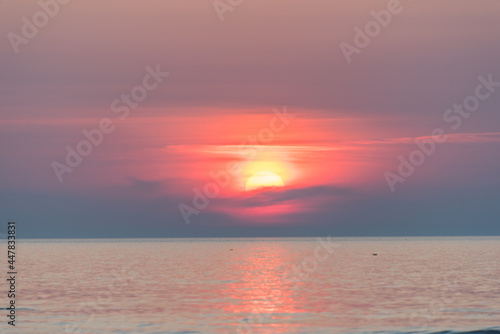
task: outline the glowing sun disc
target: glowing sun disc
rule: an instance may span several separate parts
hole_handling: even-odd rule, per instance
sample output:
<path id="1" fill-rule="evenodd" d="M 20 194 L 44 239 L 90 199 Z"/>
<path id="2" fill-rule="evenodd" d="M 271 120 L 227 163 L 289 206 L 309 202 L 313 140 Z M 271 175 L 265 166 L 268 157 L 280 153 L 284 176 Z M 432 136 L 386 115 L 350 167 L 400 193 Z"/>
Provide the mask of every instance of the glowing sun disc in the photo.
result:
<path id="1" fill-rule="evenodd" d="M 284 183 L 281 177 L 274 173 L 266 171 L 255 173 L 255 174 L 249 178 L 246 184 L 245 189 L 246 191 L 250 191 L 256 189 L 266 187 L 283 187 Z"/>

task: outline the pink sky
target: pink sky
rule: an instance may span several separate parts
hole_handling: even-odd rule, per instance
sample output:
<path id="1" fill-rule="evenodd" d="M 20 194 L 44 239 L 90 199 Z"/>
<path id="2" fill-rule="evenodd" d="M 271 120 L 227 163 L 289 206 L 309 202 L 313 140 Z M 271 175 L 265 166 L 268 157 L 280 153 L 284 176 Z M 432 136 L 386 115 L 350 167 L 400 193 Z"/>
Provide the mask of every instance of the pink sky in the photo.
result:
<path id="1" fill-rule="evenodd" d="M 54 214 L 41 208 L 68 201 L 64 208 L 88 207 L 90 217 L 104 217 L 111 221 L 106 231 L 116 231 L 124 217 L 144 214 L 151 218 L 150 231 L 160 231 L 167 226 L 182 228 L 184 223 L 177 206 L 192 201 L 193 190 L 211 182 L 210 172 L 225 170 L 229 161 L 243 162 L 243 168 L 197 218 L 200 226 L 248 226 L 255 212 L 269 225 L 302 225 L 315 220 L 322 230 L 348 231 L 353 221 L 374 230 L 379 223 L 383 231 L 413 231 L 414 223 L 401 227 L 398 223 L 415 214 L 410 204 L 421 201 L 423 210 L 448 219 L 437 231 L 446 231 L 454 219 L 482 214 L 486 222 L 497 219 L 499 212 L 491 202 L 498 196 L 500 92 L 494 92 L 455 130 L 442 118 L 447 109 L 474 93 L 480 75 L 500 81 L 499 56 L 500 6 L 498 1 L 401 1 L 403 11 L 348 64 L 338 45 L 343 42 L 353 43 L 355 26 L 362 27 L 374 17 L 369 13 L 387 8 L 388 1 L 250 1 L 242 3 L 221 22 L 210 1 L 119 1 L 97 1 L 69 2 L 15 54 L 7 37 L 0 41 L 0 108 L 1 196 L 15 211 L 40 202 L 40 208 L 27 209 L 26 220 L 68 222 L 75 218 L 70 209 L 56 209 Z M 415 148 L 415 139 L 428 140 L 434 128 L 443 128 L 449 136 L 447 142 L 437 146 L 434 154 L 392 193 L 383 173 L 397 170 L 400 155 L 407 158 Z M 97 128 L 102 118 L 109 118 L 115 127 L 81 164 L 59 182 L 50 163 L 65 160 L 67 145 L 74 147 L 83 139 L 82 130 Z M 113 101 L 142 83 L 148 68 L 157 66 L 170 74 L 122 121 L 111 107 Z M 240 145 L 268 126 L 274 110 L 286 108 L 295 118 L 259 150 L 253 162 L 242 156 Z M 0 7 L 0 32 L 21 34 L 23 16 L 30 18 L 41 9 L 36 2 L 1 2 Z M 285 190 L 253 197 L 243 190 L 250 175 L 269 168 L 284 180 Z M 465 213 L 446 216 L 448 199 L 459 200 L 476 193 Z M 473 227 L 463 220 L 463 231 L 473 231 Z"/>

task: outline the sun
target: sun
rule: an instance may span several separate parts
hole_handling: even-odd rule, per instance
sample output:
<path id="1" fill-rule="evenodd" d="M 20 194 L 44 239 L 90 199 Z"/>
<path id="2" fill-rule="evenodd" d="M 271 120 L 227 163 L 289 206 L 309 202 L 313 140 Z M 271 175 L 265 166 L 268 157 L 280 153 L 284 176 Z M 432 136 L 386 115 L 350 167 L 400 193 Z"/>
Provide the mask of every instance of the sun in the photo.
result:
<path id="1" fill-rule="evenodd" d="M 255 189 L 267 187 L 283 187 L 284 183 L 281 177 L 274 173 L 267 171 L 262 171 L 256 173 L 248 179 L 245 188 L 246 191 L 250 191 Z"/>

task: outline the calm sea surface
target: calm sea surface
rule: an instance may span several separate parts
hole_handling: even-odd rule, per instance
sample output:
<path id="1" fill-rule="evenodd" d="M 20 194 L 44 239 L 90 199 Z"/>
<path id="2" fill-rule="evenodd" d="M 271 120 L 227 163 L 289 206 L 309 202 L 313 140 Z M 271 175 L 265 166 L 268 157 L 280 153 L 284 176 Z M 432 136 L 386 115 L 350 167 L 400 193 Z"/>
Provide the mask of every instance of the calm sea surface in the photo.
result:
<path id="1" fill-rule="evenodd" d="M 5 308 L 0 332 L 35 334 L 83 333 L 323 333 L 424 332 L 490 330 L 500 333 L 500 238 L 496 237 L 472 238 L 336 238 L 320 242 L 315 238 L 214 239 L 82 240 L 19 240 L 17 250 L 17 328 L 8 328 Z M 1 299 L 8 307 L 6 293 Z"/>

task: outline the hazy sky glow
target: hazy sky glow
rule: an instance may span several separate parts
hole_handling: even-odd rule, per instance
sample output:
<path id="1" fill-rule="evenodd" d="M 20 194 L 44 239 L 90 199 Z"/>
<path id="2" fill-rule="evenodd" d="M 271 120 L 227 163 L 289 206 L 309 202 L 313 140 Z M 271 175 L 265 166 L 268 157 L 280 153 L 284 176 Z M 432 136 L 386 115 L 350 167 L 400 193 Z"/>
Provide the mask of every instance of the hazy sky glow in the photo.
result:
<path id="1" fill-rule="evenodd" d="M 370 12 L 386 9 L 390 1 L 264 0 L 246 1 L 220 19 L 211 1 L 70 1 L 15 53 L 7 34 L 22 34 L 24 16 L 30 20 L 41 7 L 36 1 L 0 1 L 0 91 L 0 215 L 4 221 L 14 218 L 20 222 L 19 235 L 27 237 L 110 237 L 332 235 L 487 235 L 500 233 L 500 88 L 484 81 L 500 82 L 500 2 L 492 0 L 401 1 L 401 12 L 348 63 L 340 47 L 341 43 L 355 44 L 355 29 L 374 19 Z M 104 118 L 108 131 L 86 157 L 59 180 L 51 165 L 56 161 L 66 165 L 67 145 L 74 149 L 87 137 L 81 132 L 99 128 Z M 447 136 L 446 142 L 430 144 L 433 152 L 424 156 L 425 161 L 391 191 L 384 173 L 397 173 L 402 158 L 418 160 L 416 139 L 425 144 L 436 139 L 432 130 L 441 128 Z M 284 188 L 245 192 L 247 179 L 261 170 L 275 173 L 283 179 Z M 196 207 L 193 197 L 215 178 L 229 175 L 228 184 L 218 178 L 217 195 Z M 455 105 L 475 102 L 467 97 L 479 94 L 477 111 L 447 111 Z M 187 225 L 179 208 L 183 203 L 196 211 Z M 230 174 L 228 164 L 238 170 Z M 132 103 L 123 99 L 132 96 Z"/>

